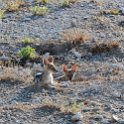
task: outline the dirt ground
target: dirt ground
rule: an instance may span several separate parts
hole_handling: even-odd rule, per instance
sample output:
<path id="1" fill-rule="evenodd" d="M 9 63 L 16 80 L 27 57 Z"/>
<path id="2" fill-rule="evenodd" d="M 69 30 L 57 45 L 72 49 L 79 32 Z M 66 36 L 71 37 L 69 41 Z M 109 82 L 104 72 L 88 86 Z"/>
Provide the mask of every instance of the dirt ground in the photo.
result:
<path id="1" fill-rule="evenodd" d="M 70 7 L 61 7 L 62 0 L 60 1 L 51 0 L 48 4 L 44 5 L 50 10 L 43 16 L 34 15 L 29 11 L 29 7 L 37 5 L 43 6 L 43 4 L 37 4 L 32 0 L 26 0 L 25 5 L 20 7 L 18 11 L 14 12 L 5 12 L 4 18 L 0 19 L 0 57 L 2 57 L 4 52 L 6 57 L 10 58 L 14 55 L 16 55 L 21 48 L 27 46 L 21 40 L 25 38 L 29 38 L 33 40 L 33 43 L 28 44 L 35 49 L 38 56 L 46 55 L 48 53 L 54 57 L 55 61 L 55 65 L 59 68 L 59 72 L 54 75 L 54 79 L 58 75 L 63 73 L 62 68 L 62 64 L 65 64 L 69 67 L 75 63 L 78 67 L 78 78 L 74 81 L 57 81 L 64 86 L 61 87 L 44 89 L 46 88 L 37 88 L 33 80 L 33 74 L 34 70 L 41 70 L 43 67 L 39 67 L 39 63 L 35 63 L 33 67 L 29 68 L 28 66 L 23 67 L 13 66 L 0 68 L 0 124 L 124 124 L 124 47 L 124 0 L 78 0 L 75 2 L 70 3 Z M 72 117 L 79 111 L 83 117 L 80 121 L 73 122 Z M 1 10 L 6 7 L 5 1 L 0 1 Z"/>

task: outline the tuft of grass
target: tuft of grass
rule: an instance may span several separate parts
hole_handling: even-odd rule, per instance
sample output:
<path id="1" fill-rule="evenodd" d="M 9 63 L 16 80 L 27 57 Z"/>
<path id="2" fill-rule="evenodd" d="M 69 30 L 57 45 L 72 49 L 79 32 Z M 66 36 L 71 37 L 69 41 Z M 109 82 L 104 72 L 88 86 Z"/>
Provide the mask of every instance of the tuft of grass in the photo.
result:
<path id="1" fill-rule="evenodd" d="M 77 2 L 79 0 L 64 0 L 61 4 L 62 9 L 63 8 L 72 6 L 70 5 L 73 4 Z"/>
<path id="2" fill-rule="evenodd" d="M 25 4 L 24 1 L 20 0 L 11 0 L 7 2 L 6 12 L 7 11 L 11 12 L 15 12 L 19 10 L 19 8 Z"/>
<path id="3" fill-rule="evenodd" d="M 22 58 L 27 60 L 30 59 L 35 58 L 36 54 L 35 56 L 35 49 L 29 46 L 21 48 L 19 52 L 18 53 Z"/>
<path id="4" fill-rule="evenodd" d="M 4 16 L 5 12 L 5 10 L 0 9 L 0 18 L 1 20 Z"/>
<path id="5" fill-rule="evenodd" d="M 64 0 L 61 4 L 62 9 L 63 8 L 68 7 L 70 7 L 70 3 L 69 0 Z"/>
<path id="6" fill-rule="evenodd" d="M 62 112 L 67 114 L 68 113 L 73 113 L 74 114 L 81 111 L 83 106 L 82 103 L 79 103 L 75 102 L 71 104 L 67 105 L 62 104 L 64 103 L 59 103 L 59 104 L 54 101 L 50 98 L 45 98 L 43 101 L 43 105 L 49 107 L 49 108 L 53 108 L 57 109 Z"/>
<path id="7" fill-rule="evenodd" d="M 77 102 L 74 103 L 69 105 L 63 106 L 60 107 L 60 111 L 64 113 L 76 113 L 81 111 L 82 109 L 82 104 L 80 103 L 75 103 Z"/>
<path id="8" fill-rule="evenodd" d="M 35 0 L 35 2 L 39 4 L 40 3 L 46 4 L 49 3 L 49 0 Z"/>
<path id="9" fill-rule="evenodd" d="M 75 45 L 78 45 L 85 42 L 86 40 L 90 39 L 90 36 L 86 33 L 84 33 L 81 29 L 73 28 L 71 29 L 65 30 L 64 32 L 60 33 L 60 34 L 63 38 L 66 42 L 67 40 L 67 43 Z"/>
<path id="10" fill-rule="evenodd" d="M 26 45 L 29 44 L 33 43 L 33 39 L 29 38 L 23 38 L 21 41 L 22 43 Z"/>
<path id="11" fill-rule="evenodd" d="M 101 11 L 101 14 L 106 14 L 117 15 L 121 14 L 120 10 L 114 9 L 110 10 L 105 10 Z"/>
<path id="12" fill-rule="evenodd" d="M 46 14 L 48 10 L 48 8 L 44 6 L 45 7 L 35 6 L 34 7 L 30 7 L 30 11 L 35 15 L 39 15 L 42 16 Z"/>
<path id="13" fill-rule="evenodd" d="M 113 50 L 118 49 L 120 45 L 119 46 L 119 42 L 110 42 L 108 43 L 102 43 L 98 44 L 100 43 L 95 44 L 91 49 L 91 52 L 95 54 L 107 52 L 109 52 Z"/>

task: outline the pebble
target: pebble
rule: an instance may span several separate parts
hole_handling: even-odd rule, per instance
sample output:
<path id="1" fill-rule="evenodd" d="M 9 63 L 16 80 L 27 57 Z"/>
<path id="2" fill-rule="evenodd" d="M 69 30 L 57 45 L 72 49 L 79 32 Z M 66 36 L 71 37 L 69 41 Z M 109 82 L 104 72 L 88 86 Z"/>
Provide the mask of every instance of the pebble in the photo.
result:
<path id="1" fill-rule="evenodd" d="M 120 120 L 117 122 L 120 124 L 124 124 L 124 119 Z"/>
<path id="2" fill-rule="evenodd" d="M 103 124 L 111 124 L 111 123 L 108 119 L 104 119 L 100 122 Z"/>
<path id="3" fill-rule="evenodd" d="M 118 122 L 119 118 L 115 115 L 112 115 L 112 122 Z"/>
<path id="4" fill-rule="evenodd" d="M 101 121 L 103 118 L 103 116 L 101 115 L 96 115 L 94 118 L 95 121 Z"/>
<path id="5" fill-rule="evenodd" d="M 82 115 L 79 111 L 78 113 L 77 113 L 73 116 L 72 116 L 71 120 L 73 121 L 71 122 L 76 122 L 81 121 L 83 116 Z"/>
<path id="6" fill-rule="evenodd" d="M 80 55 L 82 54 L 78 52 L 74 49 L 73 48 L 70 52 L 77 58 L 80 59 L 82 55 Z"/>
<path id="7" fill-rule="evenodd" d="M 122 14 L 124 14 L 124 7 L 120 9 Z"/>
<path id="8" fill-rule="evenodd" d="M 104 104 L 104 111 L 107 112 L 111 110 L 111 106 L 106 104 L 105 106 Z"/>

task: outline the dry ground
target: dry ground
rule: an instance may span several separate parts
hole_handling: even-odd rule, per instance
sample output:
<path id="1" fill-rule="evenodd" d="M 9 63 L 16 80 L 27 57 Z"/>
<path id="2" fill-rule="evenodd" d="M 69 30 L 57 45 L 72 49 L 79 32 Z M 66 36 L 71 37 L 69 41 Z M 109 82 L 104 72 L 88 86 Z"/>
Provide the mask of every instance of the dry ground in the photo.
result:
<path id="1" fill-rule="evenodd" d="M 60 8 L 59 4 L 53 0 L 49 4 L 45 5 L 51 10 L 44 16 L 35 16 L 29 11 L 28 7 L 34 4 L 33 0 L 27 0 L 26 5 L 21 7 L 19 11 L 15 12 L 9 12 L 5 13 L 5 17 L 0 21 L 0 53 L 4 52 L 9 57 L 12 53 L 16 54 L 20 48 L 24 46 L 21 41 L 24 37 L 33 38 L 34 42 L 30 45 L 35 48 L 39 56 L 48 52 L 55 57 L 55 63 L 61 70 L 57 73 L 62 73 L 61 65 L 66 64 L 70 66 L 75 63 L 78 65 L 78 73 L 82 80 L 78 80 L 74 82 L 60 81 L 59 84 L 64 84 L 67 86 L 54 89 L 37 88 L 34 84 L 32 70 L 37 67 L 36 66 L 32 68 L 26 67 L 27 68 L 19 67 L 4 67 L 0 69 L 0 123 L 3 124 L 72 124 L 78 122 L 72 122 L 71 118 L 75 113 L 80 111 L 84 115 L 81 123 L 88 124 L 124 124 L 124 64 L 123 60 L 124 56 L 124 13 L 113 14 L 110 10 L 121 10 L 124 6 L 124 0 L 113 0 L 115 1 L 107 0 L 78 0 L 78 2 L 74 3 L 68 8 Z M 113 115 L 117 116 L 118 120 L 114 120 L 112 117 Z M 0 7 L 2 7 L 1 3 Z"/>

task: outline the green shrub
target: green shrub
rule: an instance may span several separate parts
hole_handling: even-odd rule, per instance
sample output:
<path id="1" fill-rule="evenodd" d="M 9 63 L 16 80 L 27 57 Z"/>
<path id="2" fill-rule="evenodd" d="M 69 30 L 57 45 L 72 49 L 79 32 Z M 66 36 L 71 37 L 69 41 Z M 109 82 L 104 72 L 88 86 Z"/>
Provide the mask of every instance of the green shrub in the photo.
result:
<path id="1" fill-rule="evenodd" d="M 70 7 L 70 1 L 68 0 L 64 0 L 62 4 L 61 2 L 61 6 L 62 8 L 69 7 Z"/>
<path id="2" fill-rule="evenodd" d="M 35 15 L 41 15 L 42 16 L 46 14 L 48 10 L 48 8 L 44 6 L 45 7 L 35 6 L 34 7 L 30 7 L 30 11 Z"/>
<path id="3" fill-rule="evenodd" d="M 21 42 L 25 44 L 29 44 L 33 43 L 33 39 L 29 38 L 24 38 L 20 41 L 23 41 Z"/>
<path id="4" fill-rule="evenodd" d="M 18 11 L 21 6 L 25 5 L 25 4 L 24 0 L 10 0 L 12 1 L 7 1 L 7 4 L 6 11 L 10 12 L 14 12 Z"/>
<path id="5" fill-rule="evenodd" d="M 120 10 L 119 10 L 113 9 L 115 10 L 110 10 L 110 14 L 117 15 L 121 14 L 120 13 Z"/>
<path id="6" fill-rule="evenodd" d="M 49 0 L 35 0 L 36 3 L 41 3 L 45 4 L 49 3 Z"/>
<path id="7" fill-rule="evenodd" d="M 19 50 L 19 54 L 22 58 L 26 59 L 30 59 L 35 58 L 35 49 L 29 46 L 21 48 L 20 52 Z"/>
<path id="8" fill-rule="evenodd" d="M 0 18 L 1 20 L 4 16 L 5 10 L 0 9 Z"/>

